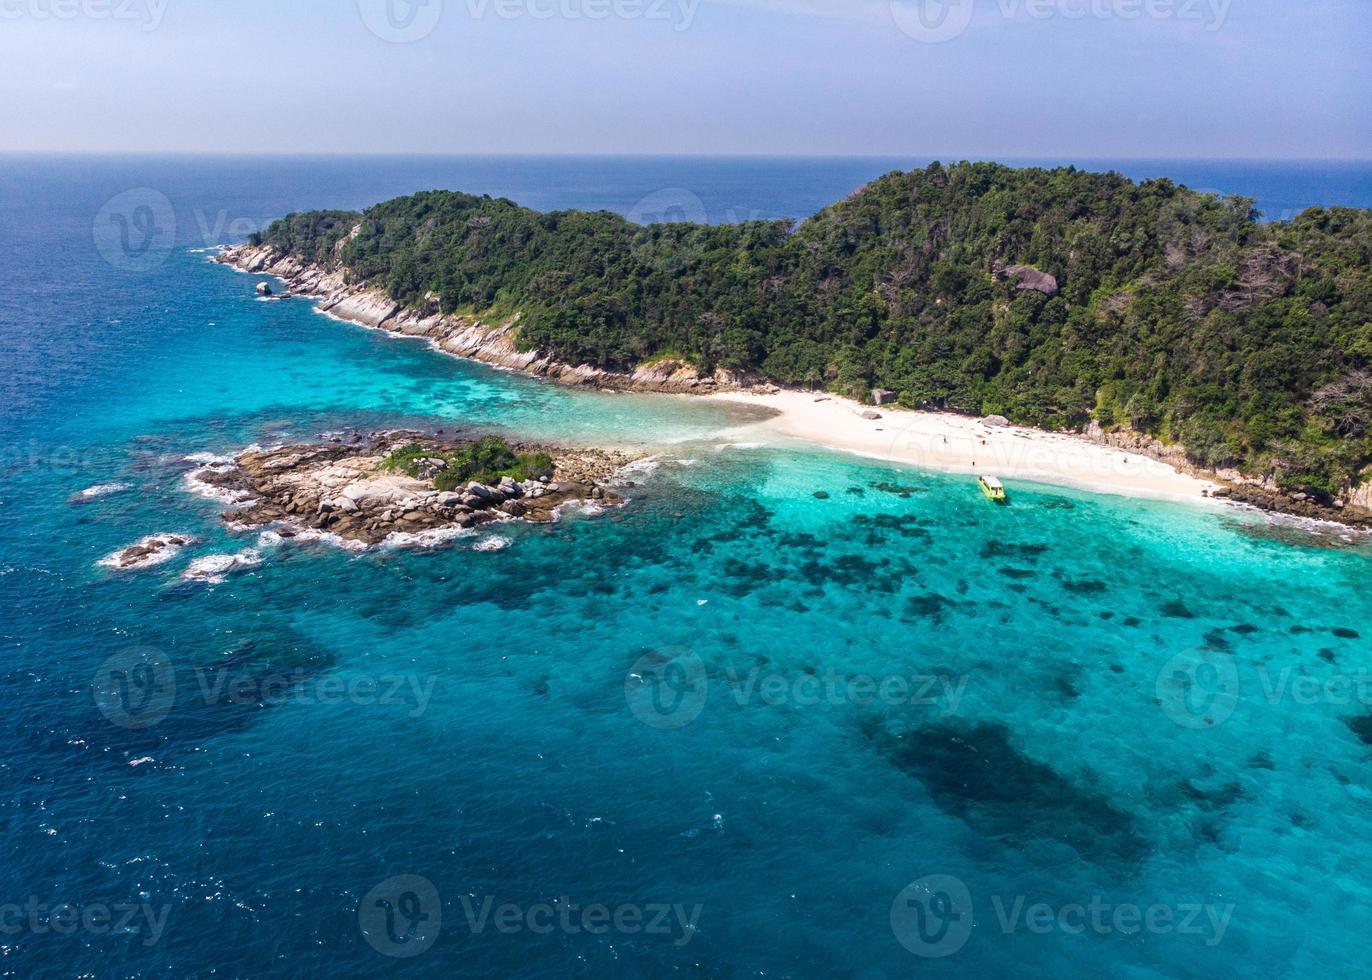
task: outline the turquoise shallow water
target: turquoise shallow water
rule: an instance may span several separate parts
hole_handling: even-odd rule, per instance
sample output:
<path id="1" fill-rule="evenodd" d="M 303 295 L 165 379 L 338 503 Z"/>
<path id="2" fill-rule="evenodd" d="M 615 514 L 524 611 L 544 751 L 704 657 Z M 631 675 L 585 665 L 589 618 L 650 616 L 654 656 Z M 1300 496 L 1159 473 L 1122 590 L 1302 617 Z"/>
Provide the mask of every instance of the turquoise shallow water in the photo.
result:
<path id="1" fill-rule="evenodd" d="M 0 905 L 146 906 L 165 923 L 131 937 L 81 925 L 69 934 L 0 907 L 0 972 L 373 976 L 385 971 L 492 976 L 1300 975 L 1361 975 L 1372 878 L 1361 861 L 1372 826 L 1365 675 L 1372 627 L 1367 548 L 1242 514 L 1018 484 L 1010 508 L 991 508 L 964 478 L 901 470 L 831 453 L 728 446 L 729 413 L 701 402 L 571 392 L 444 358 L 419 345 L 327 321 L 299 302 L 257 303 L 250 279 L 210 265 L 184 241 L 152 274 L 117 275 L 81 250 L 90 194 L 71 203 L 68 252 L 11 251 L 26 270 L 4 306 L 9 380 L 0 551 L 6 714 Z M 508 549 L 347 554 L 318 543 L 266 549 L 266 561 L 214 587 L 180 581 L 189 558 L 255 544 L 218 526 L 216 505 L 183 491 L 184 456 L 350 427 L 420 423 L 499 429 L 521 436 L 663 445 L 664 456 L 615 514 L 511 531 Z M 564 896 L 576 906 L 681 906 L 694 928 L 585 930 L 576 915 L 550 929 L 469 924 L 463 902 L 533 908 Z M 118 577 L 94 565 L 112 549 L 159 530 L 197 534 L 204 542 L 162 569 Z M 392 942 L 371 890 L 403 874 L 432 884 L 398 890 Z M 113 669 L 125 670 L 141 715 L 101 699 Z M 77 508 L 70 493 L 112 481 L 132 488 Z M 1136 928 L 1127 910 L 1155 908 L 1151 928 Z"/>

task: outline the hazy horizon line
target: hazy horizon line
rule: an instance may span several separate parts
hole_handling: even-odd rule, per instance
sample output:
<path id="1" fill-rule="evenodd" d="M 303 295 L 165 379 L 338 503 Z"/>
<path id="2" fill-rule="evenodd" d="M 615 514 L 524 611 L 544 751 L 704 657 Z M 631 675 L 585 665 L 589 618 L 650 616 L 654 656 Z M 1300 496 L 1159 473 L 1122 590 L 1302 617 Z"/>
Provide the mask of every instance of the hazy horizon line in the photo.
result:
<path id="1" fill-rule="evenodd" d="M 1124 161 L 1270 163 L 1326 163 L 1372 164 L 1372 156 L 1297 156 L 1207 155 L 1189 156 L 1167 155 L 1077 155 L 1069 153 L 1022 153 L 1000 154 L 904 152 L 793 153 L 779 152 L 727 152 L 719 153 L 671 152 L 493 151 L 264 151 L 101 149 L 23 149 L 0 149 L 0 157 L 106 157 L 142 158 L 157 157 L 342 159 L 457 159 L 468 158 L 625 159 L 730 159 L 807 160 L 916 159 L 943 162 L 976 162 L 1078 160 L 1083 162 Z"/>

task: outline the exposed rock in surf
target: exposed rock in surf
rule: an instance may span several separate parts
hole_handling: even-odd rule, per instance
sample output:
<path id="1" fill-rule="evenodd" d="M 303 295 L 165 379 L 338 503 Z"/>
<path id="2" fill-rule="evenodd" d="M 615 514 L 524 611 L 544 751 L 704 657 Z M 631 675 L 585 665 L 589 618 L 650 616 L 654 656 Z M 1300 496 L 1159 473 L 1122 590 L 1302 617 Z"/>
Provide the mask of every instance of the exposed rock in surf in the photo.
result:
<path id="1" fill-rule="evenodd" d="M 121 571 L 139 570 L 158 565 L 170 560 L 184 548 L 196 543 L 196 539 L 188 535 L 170 534 L 154 534 L 146 537 L 101 559 L 99 565 Z"/>
<path id="2" fill-rule="evenodd" d="M 197 581 L 209 584 L 218 584 L 224 582 L 230 573 L 260 565 L 263 561 L 263 555 L 253 547 L 234 554 L 214 554 L 195 559 L 189 564 L 182 577 L 189 581 Z"/>
<path id="3" fill-rule="evenodd" d="M 445 474 L 448 456 L 470 443 L 405 430 L 372 434 L 354 443 L 307 444 L 248 450 L 234 458 L 231 465 L 197 471 L 192 477 L 237 504 L 223 516 L 230 525 L 247 528 L 281 525 L 284 529 L 307 530 L 364 547 L 391 541 L 419 545 L 438 543 L 491 522 L 517 520 L 540 523 L 556 521 L 563 506 L 584 501 L 603 509 L 624 502 L 610 484 L 617 472 L 637 458 L 626 452 L 590 449 L 572 450 L 522 446 L 520 452 L 545 452 L 551 459 L 551 472 L 519 481 L 507 475 L 489 485 L 473 481 L 458 489 L 437 489 L 433 478 L 414 474 Z M 407 467 L 395 468 L 394 453 L 405 451 Z"/>

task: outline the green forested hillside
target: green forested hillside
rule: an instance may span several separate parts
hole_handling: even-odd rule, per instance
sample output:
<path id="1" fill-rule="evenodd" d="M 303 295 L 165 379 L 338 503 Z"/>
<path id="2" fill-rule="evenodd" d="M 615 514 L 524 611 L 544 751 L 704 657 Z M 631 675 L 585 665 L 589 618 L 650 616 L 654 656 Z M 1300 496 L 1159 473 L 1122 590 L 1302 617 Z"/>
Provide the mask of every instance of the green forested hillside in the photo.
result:
<path id="1" fill-rule="evenodd" d="M 862 397 L 872 388 L 893 389 L 902 404 L 992 413 L 1044 427 L 1080 426 L 1093 419 L 1182 443 L 1198 463 L 1275 473 L 1282 485 L 1332 493 L 1358 476 L 1372 455 L 1372 211 L 1311 209 L 1288 223 L 1258 224 L 1250 199 L 1204 196 L 1163 180 L 1134 184 L 1118 175 L 965 163 L 885 176 L 805 222 L 638 226 L 607 212 L 536 213 L 505 200 L 446 192 L 423 193 L 377 205 L 361 215 L 334 211 L 293 215 L 274 224 L 260 239 L 322 262 L 343 262 L 354 278 L 384 285 L 396 299 L 415 306 L 437 303 L 445 311 L 521 313 L 520 342 L 567 360 L 626 370 L 663 353 L 684 357 L 703 370 L 747 368 L 781 384 L 821 386 Z"/>

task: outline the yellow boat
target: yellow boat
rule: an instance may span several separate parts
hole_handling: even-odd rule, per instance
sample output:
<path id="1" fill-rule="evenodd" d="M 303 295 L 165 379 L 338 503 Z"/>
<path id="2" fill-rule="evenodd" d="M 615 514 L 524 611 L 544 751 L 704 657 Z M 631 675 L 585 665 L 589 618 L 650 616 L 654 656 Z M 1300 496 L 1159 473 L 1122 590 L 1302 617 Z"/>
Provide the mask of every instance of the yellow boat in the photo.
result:
<path id="1" fill-rule="evenodd" d="M 1005 488 L 998 478 L 991 476 L 981 476 L 978 480 L 979 486 L 988 499 L 998 503 L 1006 503 L 1008 499 Z"/>

